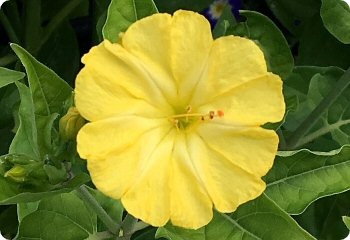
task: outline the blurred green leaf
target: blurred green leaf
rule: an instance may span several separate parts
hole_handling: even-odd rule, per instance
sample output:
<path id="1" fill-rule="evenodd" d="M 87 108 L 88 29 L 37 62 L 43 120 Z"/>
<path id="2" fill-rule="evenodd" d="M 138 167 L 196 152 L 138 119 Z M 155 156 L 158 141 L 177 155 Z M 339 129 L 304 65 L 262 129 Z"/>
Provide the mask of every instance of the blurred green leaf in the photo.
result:
<path id="1" fill-rule="evenodd" d="M 42 31 L 43 31 L 41 23 L 41 0 L 27 0 L 23 2 L 24 12 L 24 21 L 21 22 L 24 26 L 24 44 L 25 48 L 29 51 L 34 53 L 40 48 L 40 44 L 42 35 Z"/>
<path id="2" fill-rule="evenodd" d="M 346 44 L 350 44 L 350 10 L 349 5 L 345 2 L 341 0 L 322 0 L 321 11 L 321 15 L 324 25 L 328 31 L 340 41 Z"/>
<path id="3" fill-rule="evenodd" d="M 11 125 L 12 128 L 13 126 L 13 117 L 14 111 L 17 111 L 20 100 L 19 93 L 17 88 L 15 84 L 14 84 L 6 86 L 0 89 L 0 107 L 1 111 L 0 118 L 0 126 L 3 127 Z"/>
<path id="4" fill-rule="evenodd" d="M 287 42 L 282 33 L 274 23 L 267 17 L 257 12 L 249 11 L 245 11 L 241 10 L 240 14 L 247 18 L 245 22 L 241 22 L 231 28 L 227 32 L 227 34 L 232 34 L 241 36 L 246 37 L 255 41 L 260 47 L 264 54 L 267 61 L 268 69 L 272 72 L 281 76 L 281 78 L 286 78 L 292 71 L 294 64 L 293 56 L 292 55 Z"/>
<path id="5" fill-rule="evenodd" d="M 344 70 L 334 67 L 323 68 L 319 67 L 296 67 L 292 75 L 285 82 L 286 84 L 285 91 L 296 94 L 299 99 L 299 106 L 297 110 L 289 115 L 287 117 L 284 127 L 288 132 L 293 132 L 308 115 L 324 98 L 331 90 L 334 85 L 344 73 Z M 319 139 L 328 133 L 337 144 L 328 145 L 329 147 L 334 146 L 337 148 L 350 142 L 350 104 L 349 100 L 350 94 L 350 88 L 348 88 L 337 99 L 326 111 L 311 130 L 300 140 L 297 146 L 304 146 L 306 143 L 309 148 L 311 142 L 313 146 L 312 149 L 321 150 L 330 150 L 317 143 Z"/>
<path id="6" fill-rule="evenodd" d="M 283 25 L 285 27 L 292 33 L 297 36 L 300 36 L 304 30 L 305 26 L 310 20 L 314 15 L 319 13 L 320 5 L 320 0 L 292 0 L 294 1 L 288 0 L 265 0 L 271 10 L 277 18 Z"/>
<path id="7" fill-rule="evenodd" d="M 107 39 L 113 43 L 117 42 L 119 38 L 119 33 L 126 31 L 130 24 L 140 19 L 148 16 L 158 12 L 157 8 L 152 0 L 139 1 L 137 0 L 112 0 L 109 6 L 106 21 L 102 31 L 104 39 Z"/>
<path id="8" fill-rule="evenodd" d="M 62 0 L 58 1 L 46 0 L 41 0 L 42 2 L 42 20 L 43 22 L 48 21 L 53 18 L 56 14 L 66 6 L 71 0 Z M 89 12 L 89 1 L 82 1 L 79 6 L 72 10 L 73 11 L 69 14 L 68 19 L 86 16 Z"/>
<path id="9" fill-rule="evenodd" d="M 325 67 L 332 66 L 337 66 L 346 69 L 350 66 L 350 45 L 346 45 L 340 42 L 331 34 L 327 30 L 324 26 L 322 21 L 320 15 L 315 15 L 308 23 L 305 27 L 303 33 L 300 38 L 298 53 L 296 59 L 296 65 L 317 66 L 321 66 Z"/>
<path id="10" fill-rule="evenodd" d="M 33 191 L 33 189 L 11 182 L 7 181 L 4 177 L 0 176 L 0 204 L 12 204 L 17 203 L 32 202 L 37 201 L 46 197 L 54 195 L 60 193 L 70 192 L 75 188 L 89 181 L 90 181 L 90 177 L 86 174 L 83 173 L 76 176 L 62 185 L 57 186 L 56 188 L 50 189 L 50 191 Z"/>
<path id="11" fill-rule="evenodd" d="M 24 79 L 25 75 L 24 73 L 12 70 L 0 67 L 0 88 L 1 88 L 18 80 Z"/>
<path id="12" fill-rule="evenodd" d="M 112 0 L 101 0 L 97 1 L 93 1 L 92 10 L 93 22 L 93 26 L 97 26 L 93 30 L 93 34 L 92 38 L 93 40 L 93 44 L 95 45 L 103 41 L 102 30 L 103 27 L 106 21 L 107 15 L 108 7 L 111 1 Z"/>
<path id="13" fill-rule="evenodd" d="M 343 239 L 349 234 L 349 230 L 347 228 L 343 223 L 342 218 L 343 215 L 350 215 L 350 193 L 348 190 L 347 192 L 323 198 L 318 200 L 313 203 L 300 215 L 294 216 L 297 222 L 306 230 L 318 239 L 330 240 L 337 239 Z"/>
<path id="14" fill-rule="evenodd" d="M 86 239 L 94 233 L 96 232 L 97 218 L 96 214 L 88 207 L 85 204 L 82 200 L 73 193 L 63 194 L 44 199 L 38 204 L 38 210 L 24 217 L 19 226 L 18 239 L 33 239 L 51 240 L 53 236 L 59 236 L 59 239 L 65 240 L 78 239 Z"/>
<path id="15" fill-rule="evenodd" d="M 343 216 L 343 220 L 349 230 L 350 230 L 350 217 L 346 216 Z"/>
<path id="16" fill-rule="evenodd" d="M 103 41 L 103 34 L 102 30 L 107 18 L 107 10 L 101 14 L 98 18 L 96 22 L 96 34 L 95 38 L 96 44 L 97 44 Z"/>
<path id="17" fill-rule="evenodd" d="M 73 85 L 74 81 L 79 69 L 80 59 L 78 42 L 75 33 L 70 24 L 65 20 L 53 33 L 46 43 L 42 46 L 38 54 L 37 59 L 41 62 L 47 67 L 51 69 L 61 77 L 65 80 Z M 66 63 L 69 62 L 69 64 Z"/>
<path id="18" fill-rule="evenodd" d="M 271 240 L 290 239 L 315 239 L 301 228 L 298 225 L 287 213 L 282 210 L 268 197 L 264 194 L 258 198 L 241 206 L 233 213 L 229 215 L 219 213 L 215 213 L 212 221 L 206 226 L 197 230 L 192 230 L 176 227 L 169 224 L 162 228 L 159 228 L 155 237 L 164 237 L 170 240 L 207 240 L 228 239 L 232 240 L 251 239 L 267 239 Z"/>
<path id="19" fill-rule="evenodd" d="M 213 1 L 214 0 L 199 0 L 201 1 L 195 0 L 175 0 L 169 1 L 159 0 L 155 0 L 156 5 L 159 10 L 159 12 L 165 12 L 172 13 L 179 9 L 191 10 L 193 11 L 200 12 L 202 11 L 210 5 Z"/>
<path id="20" fill-rule="evenodd" d="M 14 136 L 14 135 L 11 130 L 11 127 L 7 127 L 9 126 L 2 128 L 0 128 L 0 140 L 1 144 L 0 145 L 0 155 L 3 155 L 8 153 L 9 147 Z"/>
<path id="21" fill-rule="evenodd" d="M 265 178 L 267 185 L 265 193 L 284 210 L 291 214 L 299 214 L 304 211 L 308 205 L 319 198 L 334 194 L 340 193 L 350 189 L 350 146 L 348 145 L 338 150 L 327 152 L 312 152 L 307 150 L 303 150 L 286 152 L 279 152 L 279 153 L 272 168 Z"/>

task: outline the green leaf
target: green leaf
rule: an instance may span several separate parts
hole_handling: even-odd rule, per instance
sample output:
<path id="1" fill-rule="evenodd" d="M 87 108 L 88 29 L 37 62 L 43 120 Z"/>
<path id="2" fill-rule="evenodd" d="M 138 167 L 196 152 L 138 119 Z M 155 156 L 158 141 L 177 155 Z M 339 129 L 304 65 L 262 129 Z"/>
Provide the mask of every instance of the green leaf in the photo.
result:
<path id="1" fill-rule="evenodd" d="M 21 103 L 19 109 L 19 127 L 15 136 L 10 146 L 9 153 L 23 154 L 33 158 L 33 159 L 40 160 L 40 153 L 37 139 L 37 135 L 35 118 L 34 109 L 34 105 L 29 88 L 25 85 L 17 81 L 16 84 L 20 93 L 21 99 Z"/>
<path id="2" fill-rule="evenodd" d="M 0 67 L 0 88 L 1 88 L 7 85 L 15 82 L 15 81 L 23 79 L 25 76 L 25 74 L 24 73 L 12 70 Z"/>
<path id="3" fill-rule="evenodd" d="M 44 155 L 50 153 L 52 148 L 51 143 L 51 135 L 53 127 L 54 120 L 59 116 L 55 113 L 48 116 L 35 115 L 34 111 L 34 105 L 31 93 L 27 86 L 19 82 L 15 82 L 18 88 L 20 93 L 21 101 L 18 114 L 19 116 L 19 126 L 17 130 L 16 134 L 11 144 L 9 149 L 9 153 L 23 154 L 38 160 L 42 159 Z M 41 131 L 37 131 L 38 128 Z"/>
<path id="4" fill-rule="evenodd" d="M 323 68 L 319 67 L 297 67 L 291 77 L 284 82 L 286 82 L 286 86 L 285 90 L 292 92 L 298 96 L 300 102 L 298 110 L 288 115 L 284 127 L 288 131 L 292 133 L 308 115 L 323 99 L 332 89 L 334 85 L 344 73 L 344 70 L 334 67 Z M 335 103 L 331 105 L 309 132 L 298 142 L 297 147 L 303 146 L 308 143 L 307 147 L 318 150 L 331 150 L 318 143 L 320 139 L 324 139 L 324 135 L 329 134 L 336 143 L 332 144 L 328 144 L 328 147 L 338 148 L 343 145 L 349 143 L 350 139 L 350 103 L 348 100 L 350 96 L 350 88 L 348 88 L 337 99 Z M 288 87 L 293 88 L 288 90 Z"/>
<path id="5" fill-rule="evenodd" d="M 328 31 L 340 41 L 346 44 L 350 44 L 350 10 L 349 5 L 345 2 L 341 0 L 322 0 L 321 11 L 321 15 L 324 25 Z"/>
<path id="6" fill-rule="evenodd" d="M 299 214 L 304 211 L 308 205 L 319 198 L 343 192 L 350 189 L 350 146 L 348 145 L 338 150 L 327 152 L 312 152 L 308 150 L 303 150 L 288 152 L 279 152 L 279 153 L 272 168 L 265 178 L 267 185 L 265 193 L 284 210 L 291 214 Z"/>
<path id="7" fill-rule="evenodd" d="M 97 217 L 95 213 L 75 194 L 75 191 L 70 193 L 65 193 L 61 194 L 41 200 L 38 207 L 38 210 L 43 210 L 53 212 L 61 215 L 71 220 L 89 233 L 96 232 L 97 228 L 96 229 L 97 223 Z"/>
<path id="8" fill-rule="evenodd" d="M 156 237 L 164 237 L 170 240 L 209 240 L 226 239 L 230 240 L 253 239 L 267 239 L 271 240 L 290 239 L 300 240 L 303 239 L 315 239 L 301 228 L 298 225 L 289 215 L 282 210 L 270 199 L 264 194 L 258 198 L 241 206 L 233 213 L 229 215 L 219 213 L 215 213 L 212 221 L 206 226 L 197 230 L 192 230 L 184 229 L 168 225 L 158 229 Z"/>
<path id="9" fill-rule="evenodd" d="M 65 100 L 66 101 L 71 97 L 72 93 L 72 88 L 55 73 L 44 65 L 39 62 L 33 57 L 25 50 L 19 46 L 15 44 L 11 44 L 11 47 L 15 52 L 20 59 L 22 63 L 26 69 L 29 85 L 31 91 L 35 109 L 35 114 L 45 116 L 49 116 L 53 113 L 61 113 Z"/>
<path id="10" fill-rule="evenodd" d="M 349 230 L 347 228 L 343 223 L 342 218 L 343 215 L 350 215 L 350 191 L 347 192 L 319 199 L 310 205 L 302 214 L 294 216 L 295 220 L 306 230 L 318 239 L 344 239 L 349 234 Z"/>
<path id="11" fill-rule="evenodd" d="M 286 78 L 292 71 L 294 64 L 293 56 L 292 55 L 287 42 L 282 33 L 274 23 L 267 17 L 257 12 L 249 11 L 245 11 L 241 10 L 240 14 L 247 18 L 245 22 L 241 22 L 231 28 L 227 33 L 241 36 L 246 37 L 255 41 L 260 47 L 264 53 L 267 63 L 269 71 L 271 71 L 279 75 L 283 78 Z"/>
<path id="12" fill-rule="evenodd" d="M 36 115 L 36 127 L 38 130 L 38 143 L 40 152 L 42 157 L 46 157 L 45 156 L 53 151 L 52 136 L 54 121 L 58 118 L 59 114 L 55 113 L 52 114 L 48 116 L 40 116 Z"/>
<path id="13" fill-rule="evenodd" d="M 346 216 L 343 216 L 343 220 L 348 229 L 350 230 L 350 217 Z"/>
<path id="14" fill-rule="evenodd" d="M 117 42 L 119 38 L 119 34 L 125 31 L 131 24 L 140 19 L 148 16 L 158 12 L 153 0 L 142 0 L 144 1 L 136 0 L 112 0 L 109 6 L 106 21 L 102 31 L 103 31 L 103 38 L 107 39 L 113 43 Z"/>
<path id="15" fill-rule="evenodd" d="M 98 232 L 98 219 L 96 214 L 88 204 L 78 197 L 77 192 L 72 192 L 58 195 L 41 200 L 37 207 L 37 210 L 25 216 L 20 223 L 18 235 L 18 239 L 35 239 L 50 240 L 59 233 L 59 239 L 65 240 L 78 239 L 112 239 L 113 236 L 108 232 Z M 103 196 L 93 189 L 89 189 L 89 191 L 98 197 L 98 201 L 102 199 L 102 205 L 113 212 L 109 199 Z"/>
<path id="16" fill-rule="evenodd" d="M 19 222 L 21 222 L 25 216 L 26 216 L 36 211 L 37 211 L 39 205 L 39 201 L 36 202 L 20 203 L 17 204 L 17 213 Z"/>
<path id="17" fill-rule="evenodd" d="M 303 31 L 305 26 L 315 14 L 319 14 L 320 4 L 320 0 L 292 0 L 294 1 L 288 0 L 266 0 L 266 3 L 277 18 L 283 25 L 285 27 L 292 33 L 298 37 Z"/>
<path id="18" fill-rule="evenodd" d="M 72 179 L 62 185 L 58 186 L 54 189 L 50 189 L 50 191 L 33 191 L 33 189 L 27 188 L 9 181 L 7 181 L 4 177 L 0 176 L 0 204 L 11 204 L 37 201 L 45 197 L 51 196 L 60 193 L 70 192 L 75 188 L 89 181 L 90 181 L 90 177 L 86 174 L 83 173 L 76 176 Z"/>
<path id="19" fill-rule="evenodd" d="M 52 239 L 52 236 L 59 234 L 59 239 L 86 239 L 96 231 L 97 218 L 93 211 L 84 204 L 84 202 L 73 193 L 63 194 L 44 199 L 40 202 L 37 208 L 38 210 L 25 216 L 20 223 L 18 235 L 18 239 Z M 34 222 L 36 227 L 32 227 Z"/>
<path id="20" fill-rule="evenodd" d="M 62 214 L 51 211 L 44 210 L 40 210 L 33 213 L 25 217 L 20 224 L 18 235 L 16 239 L 21 240 L 51 240 L 55 236 L 59 236 L 59 239 L 63 240 L 80 239 L 87 239 L 90 234 L 87 230 L 82 227 L 71 218 L 69 218 Z"/>
<path id="21" fill-rule="evenodd" d="M 298 51 L 298 55 L 296 58 L 296 65 L 317 66 L 322 66 L 326 67 L 331 66 L 337 66 L 346 69 L 350 66 L 350 45 L 346 45 L 342 43 L 331 34 L 326 29 L 319 14 L 317 14 L 311 19 L 305 27 L 303 33 L 300 38 L 299 46 Z"/>
<path id="22" fill-rule="evenodd" d="M 290 112 L 294 112 L 298 108 L 299 100 L 298 102 L 298 97 L 294 95 L 293 96 L 289 96 L 285 95 L 284 94 L 286 107 L 285 112 L 285 114 L 283 118 L 280 122 L 272 123 L 267 123 L 261 126 L 266 129 L 271 129 L 275 130 L 279 129 L 282 124 L 284 123 L 286 118 Z"/>

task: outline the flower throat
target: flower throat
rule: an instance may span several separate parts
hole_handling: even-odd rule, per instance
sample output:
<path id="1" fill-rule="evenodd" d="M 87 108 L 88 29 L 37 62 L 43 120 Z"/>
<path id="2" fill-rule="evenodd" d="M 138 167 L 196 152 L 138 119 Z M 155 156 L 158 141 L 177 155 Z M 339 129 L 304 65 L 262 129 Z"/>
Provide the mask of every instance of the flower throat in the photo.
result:
<path id="1" fill-rule="evenodd" d="M 223 117 L 225 113 L 221 110 L 215 111 L 208 111 L 210 112 L 206 114 L 198 113 L 191 113 L 192 109 L 189 105 L 186 109 L 186 113 L 173 115 L 169 117 L 169 119 L 179 131 L 179 129 L 184 129 L 196 122 L 201 121 L 209 121 L 215 118 L 216 117 Z"/>

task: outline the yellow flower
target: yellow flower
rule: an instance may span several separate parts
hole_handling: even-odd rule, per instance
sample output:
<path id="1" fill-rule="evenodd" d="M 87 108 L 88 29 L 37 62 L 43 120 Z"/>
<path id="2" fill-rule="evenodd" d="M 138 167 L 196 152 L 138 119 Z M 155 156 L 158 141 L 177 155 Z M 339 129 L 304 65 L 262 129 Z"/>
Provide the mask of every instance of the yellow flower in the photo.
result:
<path id="1" fill-rule="evenodd" d="M 155 14 L 133 23 L 122 37 L 118 44 L 113 44 L 106 40 L 83 57 L 84 67 L 77 77 L 75 97 L 76 106 L 83 117 L 90 121 L 79 132 L 77 138 L 79 155 L 87 161 L 89 171 L 96 187 L 105 194 L 121 201 L 128 212 L 138 218 L 154 226 L 163 226 L 170 220 L 174 225 L 195 229 L 205 225 L 213 218 L 213 208 L 221 212 L 232 212 L 240 205 L 260 195 L 265 190 L 265 183 L 260 179 L 271 167 L 277 150 L 278 138 L 274 131 L 262 129 L 261 124 L 282 120 L 285 108 L 282 92 L 282 82 L 278 76 L 268 72 L 262 51 L 253 41 L 240 37 L 228 36 L 213 40 L 208 21 L 197 13 L 179 10 L 172 15 L 166 14 Z"/>

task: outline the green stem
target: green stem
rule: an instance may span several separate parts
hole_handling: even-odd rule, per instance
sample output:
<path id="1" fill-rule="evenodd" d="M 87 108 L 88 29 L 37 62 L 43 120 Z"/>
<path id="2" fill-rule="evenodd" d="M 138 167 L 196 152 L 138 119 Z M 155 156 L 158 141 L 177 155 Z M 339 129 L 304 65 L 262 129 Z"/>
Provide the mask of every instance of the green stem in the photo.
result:
<path id="1" fill-rule="evenodd" d="M 297 146 L 299 146 L 299 143 L 305 134 L 309 132 L 309 131 L 320 118 L 323 114 L 337 99 L 350 84 L 350 68 L 349 67 L 345 73 L 342 76 L 335 84 L 332 89 L 328 94 L 319 104 L 309 115 L 300 125 L 295 131 L 293 135 L 289 138 L 287 146 L 288 149 L 293 149 Z"/>
<path id="2" fill-rule="evenodd" d="M 132 216 L 133 215 L 127 214 L 123 221 L 122 225 L 123 233 L 126 236 L 130 235 L 131 236 L 133 232 L 134 226 L 137 222 L 137 219 Z"/>
<path id="3" fill-rule="evenodd" d="M 43 36 L 44 36 L 41 42 L 41 45 L 44 45 L 54 31 L 58 26 L 83 0 L 70 0 L 63 8 L 63 9 L 56 14 L 48 24 L 45 29 L 44 32 Z"/>
<path id="4" fill-rule="evenodd" d="M 113 220 L 101 206 L 88 190 L 85 185 L 81 185 L 77 190 L 80 196 L 84 201 L 90 205 L 90 206 L 95 212 L 99 218 L 106 226 L 110 232 L 116 235 L 118 235 L 121 228 L 121 226 L 113 221 Z"/>
<path id="5" fill-rule="evenodd" d="M 9 38 L 11 42 L 19 44 L 20 42 L 18 37 L 15 31 L 7 17 L 3 11 L 4 10 L 0 10 L 0 20 L 7 33 Z"/>
<path id="6" fill-rule="evenodd" d="M 123 232 L 123 236 L 120 237 L 121 240 L 129 240 L 134 233 L 149 226 L 149 225 L 141 221 L 140 221 L 131 215 L 129 214 L 127 214 L 123 221 L 122 226 Z"/>

